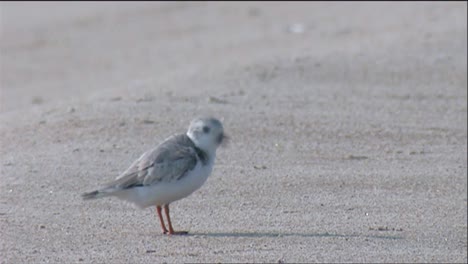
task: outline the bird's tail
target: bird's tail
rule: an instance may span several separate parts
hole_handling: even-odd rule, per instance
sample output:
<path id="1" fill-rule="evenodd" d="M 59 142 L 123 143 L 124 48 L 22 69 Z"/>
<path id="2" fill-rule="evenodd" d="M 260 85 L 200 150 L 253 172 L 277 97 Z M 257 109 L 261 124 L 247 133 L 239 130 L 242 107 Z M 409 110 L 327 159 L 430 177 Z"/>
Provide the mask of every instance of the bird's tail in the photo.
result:
<path id="1" fill-rule="evenodd" d="M 100 198 L 105 197 L 111 195 L 112 192 L 108 189 L 103 189 L 101 190 L 97 190 L 90 192 L 83 193 L 82 195 L 81 195 L 84 200 L 88 200 Z"/>

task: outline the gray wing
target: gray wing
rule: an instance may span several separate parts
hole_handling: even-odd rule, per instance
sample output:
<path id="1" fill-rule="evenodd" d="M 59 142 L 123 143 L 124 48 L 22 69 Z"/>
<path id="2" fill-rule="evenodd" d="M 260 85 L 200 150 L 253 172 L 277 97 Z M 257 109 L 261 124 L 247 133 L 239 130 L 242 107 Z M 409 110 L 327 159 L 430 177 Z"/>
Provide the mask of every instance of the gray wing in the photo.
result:
<path id="1" fill-rule="evenodd" d="M 106 188 L 113 188 L 124 189 L 139 186 L 145 186 L 161 182 L 168 182 L 180 179 L 185 176 L 187 172 L 191 170 L 196 166 L 197 160 L 197 154 L 193 146 L 193 142 L 185 135 L 178 135 L 170 138 L 154 149 L 145 153 L 137 160 L 123 173 L 114 181 L 108 184 Z"/>

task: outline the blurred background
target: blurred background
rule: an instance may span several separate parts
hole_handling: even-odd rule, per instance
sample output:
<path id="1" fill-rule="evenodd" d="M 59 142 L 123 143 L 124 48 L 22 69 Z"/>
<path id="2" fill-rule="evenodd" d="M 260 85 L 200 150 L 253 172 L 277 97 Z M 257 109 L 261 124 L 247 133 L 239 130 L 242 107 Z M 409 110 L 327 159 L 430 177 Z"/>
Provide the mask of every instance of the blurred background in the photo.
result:
<path id="1" fill-rule="evenodd" d="M 199 75 L 213 78 L 230 70 L 256 64 L 281 65 L 284 61 L 314 59 L 314 63 L 323 59 L 336 62 L 338 68 L 352 60 L 363 59 L 371 53 L 378 53 L 378 59 L 368 59 L 370 64 L 382 64 L 397 56 L 404 56 L 409 60 L 423 64 L 425 59 L 434 68 L 442 61 L 450 60 L 449 51 L 457 48 L 461 50 L 466 42 L 464 3 L 331 3 L 325 2 L 303 3 L 277 3 L 137 2 L 74 2 L 70 3 L 50 2 L 1 2 L 1 63 L 2 67 L 1 92 L 1 112 L 58 100 L 78 98 L 92 94 L 158 82 L 178 76 Z M 413 50 L 422 50 L 434 56 L 418 55 Z M 402 61 L 401 67 L 411 67 Z M 394 54 L 386 53 L 391 47 Z"/>

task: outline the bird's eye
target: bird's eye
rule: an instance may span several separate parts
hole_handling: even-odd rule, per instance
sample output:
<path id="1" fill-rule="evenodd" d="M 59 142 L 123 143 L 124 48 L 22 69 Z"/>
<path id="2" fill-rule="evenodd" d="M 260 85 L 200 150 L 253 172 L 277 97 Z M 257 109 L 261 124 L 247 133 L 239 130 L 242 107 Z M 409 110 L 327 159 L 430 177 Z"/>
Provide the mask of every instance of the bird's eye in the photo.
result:
<path id="1" fill-rule="evenodd" d="M 206 126 L 203 127 L 203 132 L 205 133 L 209 133 L 210 131 L 210 127 Z"/>

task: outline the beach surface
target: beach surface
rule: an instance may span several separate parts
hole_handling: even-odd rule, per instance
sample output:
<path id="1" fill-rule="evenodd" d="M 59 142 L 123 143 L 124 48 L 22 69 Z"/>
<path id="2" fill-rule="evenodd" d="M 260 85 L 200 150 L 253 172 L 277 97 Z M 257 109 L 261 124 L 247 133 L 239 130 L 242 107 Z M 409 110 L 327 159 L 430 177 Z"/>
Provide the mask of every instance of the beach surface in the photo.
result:
<path id="1" fill-rule="evenodd" d="M 0 2 L 0 263 L 70 263 L 295 262 L 467 262 L 467 2 L 360 2 L 242 3 L 188 2 L 30 3 Z M 79 195 L 115 178 L 141 154 L 174 133 L 184 132 L 193 117 L 212 114 L 222 120 L 231 142 L 219 150 L 213 173 L 202 188 L 190 196 L 171 205 L 171 216 L 176 229 L 190 231 L 186 236 L 162 235 L 154 207 L 141 210 L 115 199 L 83 201 Z"/>

